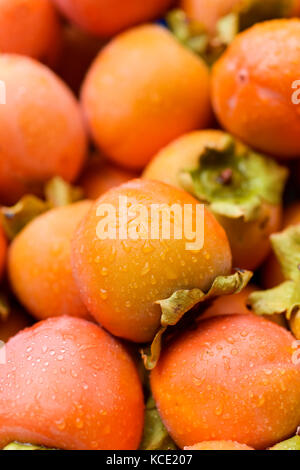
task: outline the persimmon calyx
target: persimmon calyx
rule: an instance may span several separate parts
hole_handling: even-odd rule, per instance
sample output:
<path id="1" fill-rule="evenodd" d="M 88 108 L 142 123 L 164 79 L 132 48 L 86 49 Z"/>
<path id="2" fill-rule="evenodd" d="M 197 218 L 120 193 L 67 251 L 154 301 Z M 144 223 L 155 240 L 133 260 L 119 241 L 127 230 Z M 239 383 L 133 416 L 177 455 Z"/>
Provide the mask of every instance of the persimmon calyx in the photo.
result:
<path id="1" fill-rule="evenodd" d="M 41 446 L 31 445 L 33 444 L 22 443 L 16 442 L 12 442 L 3 448 L 2 450 L 16 451 L 31 450 L 55 450 L 57 449 L 52 449 Z"/>
<path id="2" fill-rule="evenodd" d="M 280 205 L 284 188 L 288 175 L 288 170 L 278 164 L 270 158 L 257 153 L 240 143 L 229 135 L 224 139 L 223 148 L 206 147 L 200 156 L 199 154 L 198 167 L 182 170 L 178 176 L 181 187 L 201 201 L 208 204 L 211 211 L 219 216 L 236 219 L 241 217 L 245 221 L 252 221 L 259 218 L 261 209 L 264 202 L 274 205 Z"/>
<path id="3" fill-rule="evenodd" d="M 271 241 L 274 252 L 279 263 L 283 274 L 286 280 L 278 286 L 264 291 L 253 292 L 248 299 L 249 305 L 257 315 L 263 315 L 284 314 L 289 321 L 293 316 L 297 315 L 300 310 L 300 224 L 288 228 L 282 232 L 271 235 Z"/>
<path id="4" fill-rule="evenodd" d="M 276 444 L 272 447 L 268 449 L 270 450 L 300 450 L 300 437 L 297 435 L 289 439 Z"/>
<path id="5" fill-rule="evenodd" d="M 146 369 L 150 370 L 155 367 L 160 355 L 163 335 L 168 327 L 176 325 L 186 313 L 190 311 L 194 306 L 222 295 L 228 295 L 240 292 L 248 283 L 252 276 L 252 272 L 243 270 L 237 270 L 234 274 L 226 276 L 217 276 L 208 292 L 204 292 L 198 288 L 187 290 L 179 290 L 173 293 L 169 298 L 157 301 L 156 304 L 160 305 L 162 314 L 160 321 L 161 325 L 150 346 L 147 350 L 142 350 L 142 355 Z"/>
<path id="6" fill-rule="evenodd" d="M 164 425 L 162 421 L 158 411 L 154 400 L 152 396 L 150 396 L 146 404 L 145 415 L 144 428 L 142 441 L 140 445 L 140 450 L 176 450 L 177 448 L 175 444 L 169 435 L 167 430 Z"/>
<path id="7" fill-rule="evenodd" d="M 81 188 L 74 187 L 60 178 L 61 177 L 55 177 L 49 181 L 45 187 L 45 200 L 30 194 L 23 196 L 13 207 L 2 207 L 0 211 L 0 221 L 9 240 L 13 240 L 26 225 L 38 216 L 51 209 L 56 207 L 60 207 L 66 205 L 79 201 L 83 196 Z"/>

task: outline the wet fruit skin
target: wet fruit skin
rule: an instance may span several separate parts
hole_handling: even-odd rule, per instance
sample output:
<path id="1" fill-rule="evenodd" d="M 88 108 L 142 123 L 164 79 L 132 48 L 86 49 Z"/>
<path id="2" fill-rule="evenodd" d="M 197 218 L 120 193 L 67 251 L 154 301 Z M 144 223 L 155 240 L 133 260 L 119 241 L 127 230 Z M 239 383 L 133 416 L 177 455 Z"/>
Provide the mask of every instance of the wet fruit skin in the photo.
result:
<path id="1" fill-rule="evenodd" d="M 85 158 L 86 148 L 86 137 L 82 118 L 78 104 L 69 90 L 57 76 L 45 66 L 27 57 L 10 54 L 2 54 L 0 58 L 0 72 L 1 78 L 6 84 L 6 104 L 0 107 L 0 138 L 1 142 L 0 157 L 0 203 L 7 204 L 13 204 L 25 193 L 38 192 L 43 184 L 53 176 L 60 176 L 69 181 L 73 181 L 80 171 Z"/>
<path id="2" fill-rule="evenodd" d="M 264 261 L 270 250 L 269 236 L 280 229 L 281 223 L 281 214 L 282 210 L 280 206 L 275 206 L 266 202 L 262 204 L 262 211 L 260 217 L 256 220 L 245 223 L 244 221 L 239 219 L 235 220 L 226 218 L 219 216 L 218 220 L 224 228 L 230 241 L 233 257 L 233 266 L 253 270 L 257 268 Z M 211 147 L 219 149 L 223 147 L 227 134 L 218 130 L 204 130 L 202 131 L 194 131 L 180 137 L 161 150 L 153 159 L 146 168 L 143 173 L 144 178 L 157 180 L 180 187 L 179 174 L 181 170 L 192 168 L 197 166 L 199 157 L 206 147 Z"/>
<path id="3" fill-rule="evenodd" d="M 181 45 L 166 29 L 157 25 L 147 25 L 135 28 L 118 36 L 104 48 L 94 62 L 83 84 L 81 98 L 82 105 L 91 134 L 100 150 L 115 163 L 130 169 L 142 169 L 161 148 L 183 133 L 194 129 L 206 127 L 210 123 L 211 115 L 209 96 L 209 70 L 202 60 Z"/>
<path id="4" fill-rule="evenodd" d="M 150 21 L 162 15 L 166 10 L 172 4 L 172 0 L 149 0 L 145 1 L 135 0 L 106 0 L 54 0 L 54 2 L 63 14 L 70 20 L 87 32 L 100 37 L 110 37 L 129 27 L 133 26 L 136 24 Z"/>
<path id="5" fill-rule="evenodd" d="M 212 451 L 219 450 L 254 450 L 254 449 L 244 444 L 241 444 L 237 442 L 231 441 L 207 441 L 205 442 L 201 442 L 192 446 L 187 446 L 183 449 L 186 450 L 214 450 Z"/>
<path id="6" fill-rule="evenodd" d="M 117 167 L 109 162 L 100 157 L 90 159 L 92 160 L 88 163 L 80 178 L 79 185 L 83 188 L 85 196 L 90 199 L 96 199 L 110 189 L 137 177 L 136 174 Z"/>
<path id="7" fill-rule="evenodd" d="M 53 316 L 69 315 L 78 317 L 89 318 L 88 313 L 80 298 L 78 290 L 72 275 L 71 264 L 71 241 L 74 233 L 80 221 L 84 218 L 91 206 L 90 201 L 83 201 L 71 205 L 51 210 L 35 219 L 22 230 L 10 245 L 8 259 L 8 271 L 11 285 L 17 297 L 30 313 L 38 319 L 43 319 Z"/>
<path id="8" fill-rule="evenodd" d="M 61 34 L 58 16 L 52 4 L 51 0 L 1 0 L 0 9 L 0 45 L 1 53 L 12 53 L 25 55 L 42 61 L 50 65 L 55 65 L 59 54 Z"/>
<path id="9" fill-rule="evenodd" d="M 161 416 L 172 437 L 181 448 L 203 441 L 214 440 L 231 440 L 241 442 L 258 449 L 263 449 L 293 434 L 299 423 L 300 415 L 299 403 L 300 397 L 300 366 L 292 363 L 292 345 L 294 338 L 289 332 L 273 323 L 251 315 L 231 315 L 209 319 L 199 323 L 196 329 L 185 331 L 165 348 L 157 366 L 151 373 L 151 387 Z"/>
<path id="10" fill-rule="evenodd" d="M 28 442 L 51 448 L 74 450 L 88 450 L 137 449 L 141 437 L 143 422 L 143 399 L 142 388 L 132 359 L 121 344 L 98 326 L 84 320 L 67 317 L 59 317 L 40 322 L 18 334 L 7 343 L 6 348 L 7 364 L 0 367 L 0 414 L 1 418 L 0 443 L 1 449 L 11 441 Z"/>
<path id="11" fill-rule="evenodd" d="M 300 118 L 298 114 L 296 105 L 292 101 L 293 90 L 292 85 L 299 77 L 298 61 L 298 47 L 300 43 L 300 19 L 287 19 L 270 21 L 258 24 L 243 33 L 239 34 L 225 53 L 214 66 L 212 78 L 212 98 L 214 109 L 223 127 L 252 147 L 269 154 L 281 158 L 298 158 L 300 151 L 299 135 L 300 129 Z"/>
<path id="12" fill-rule="evenodd" d="M 271 253 L 263 266 L 262 271 L 262 282 L 265 289 L 270 289 L 282 283 L 285 279 L 283 275 L 278 261 L 274 253 Z M 300 224 L 300 203 L 296 202 L 289 207 L 285 209 L 284 214 L 283 225 L 283 229 L 288 227 L 294 225 Z"/>
<path id="13" fill-rule="evenodd" d="M 0 280 L 3 274 L 6 260 L 7 244 L 7 243 L 2 229 L 0 225 Z"/>
<path id="14" fill-rule="evenodd" d="M 160 239 L 143 239 L 133 240 L 129 237 L 124 241 L 117 236 L 115 240 L 110 239 L 100 240 L 96 234 L 97 226 L 101 218 L 96 215 L 98 207 L 104 204 L 110 204 L 117 208 L 119 204 L 119 196 L 126 196 L 130 205 L 143 204 L 149 214 L 151 204 L 167 204 L 168 206 L 190 204 L 193 209 L 193 220 L 195 224 L 197 201 L 187 193 L 159 182 L 140 180 L 136 179 L 109 191 L 96 201 L 85 219 L 80 225 L 74 237 L 72 254 L 73 272 L 83 300 L 93 317 L 113 334 L 137 342 L 147 342 L 152 340 L 160 325 L 161 308 L 154 301 L 167 298 L 177 290 L 197 287 L 204 290 L 208 290 L 216 276 L 229 274 L 231 270 L 231 255 L 228 241 L 223 229 L 207 210 L 204 215 L 204 247 L 196 252 L 187 250 L 185 238 L 177 240 L 172 235 L 170 240 Z M 173 228 L 174 221 L 171 217 L 171 234 L 175 233 Z M 128 224 L 128 228 L 133 227 L 134 220 Z M 117 218 L 117 226 L 121 222 Z"/>

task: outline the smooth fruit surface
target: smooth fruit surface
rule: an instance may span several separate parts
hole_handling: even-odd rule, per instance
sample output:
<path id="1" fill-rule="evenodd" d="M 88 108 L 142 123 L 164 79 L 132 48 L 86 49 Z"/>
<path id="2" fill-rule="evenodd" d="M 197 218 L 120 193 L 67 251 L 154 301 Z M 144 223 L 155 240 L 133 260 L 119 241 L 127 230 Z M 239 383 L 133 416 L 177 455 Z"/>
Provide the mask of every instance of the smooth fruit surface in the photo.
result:
<path id="1" fill-rule="evenodd" d="M 293 92 L 297 93 L 297 87 L 293 90 L 292 86 L 299 76 L 298 61 L 298 52 L 300 45 L 300 19 L 269 21 L 258 24 L 238 35 L 225 53 L 214 66 L 212 81 L 212 98 L 215 111 L 223 127 L 253 147 L 266 153 L 282 158 L 298 158 L 300 151 L 299 135 L 300 129 L 300 117 L 297 105 L 292 100 Z"/>
<path id="2" fill-rule="evenodd" d="M 244 444 L 241 444 L 237 442 L 231 441 L 205 441 L 207 442 L 202 442 L 194 445 L 192 446 L 187 446 L 183 449 L 186 450 L 214 450 L 212 451 L 219 450 L 254 450 L 254 449 Z"/>
<path id="3" fill-rule="evenodd" d="M 84 320 L 67 317 L 48 319 L 23 331 L 9 341 L 6 346 L 7 364 L 0 367 L 0 413 L 1 419 L 0 442 L 1 448 L 13 441 L 42 445 L 51 448 L 72 450 L 123 449 L 132 450 L 137 448 L 141 437 L 143 422 L 143 398 L 141 385 L 132 360 L 122 345 L 99 327 Z"/>
<path id="4" fill-rule="evenodd" d="M 25 227 L 14 240 L 9 249 L 8 270 L 12 287 L 17 297 L 32 315 L 39 319 L 43 319 L 53 316 L 67 315 L 88 318 L 88 313 L 80 298 L 78 290 L 72 275 L 71 266 L 71 241 L 77 227 L 92 205 L 88 200 L 63 207 L 53 209 L 35 219 Z"/>
<path id="5" fill-rule="evenodd" d="M 263 449 L 293 434 L 298 425 L 300 417 L 299 403 L 300 397 L 300 367 L 292 362 L 294 338 L 289 332 L 273 323 L 251 315 L 229 315 L 200 321 L 197 328 L 185 331 L 165 348 L 157 366 L 151 373 L 151 388 L 161 416 L 172 437 L 180 447 L 190 446 L 202 441 L 215 440 L 231 440 L 243 443 L 258 449 Z"/>
<path id="6" fill-rule="evenodd" d="M 144 342 L 152 340 L 160 325 L 161 308 L 155 301 L 167 298 L 177 290 L 197 287 L 205 291 L 210 288 L 216 276 L 231 274 L 231 254 L 227 238 L 223 229 L 207 210 L 204 214 L 204 247 L 195 251 L 186 249 L 186 240 L 184 236 L 179 239 L 174 239 L 174 216 L 170 217 L 170 239 L 151 239 L 151 232 L 145 235 L 142 231 L 136 231 L 137 218 L 129 215 L 124 240 L 117 233 L 115 238 L 100 239 L 97 235 L 98 225 L 101 221 L 99 209 L 109 206 L 118 209 L 120 197 L 128 197 L 128 208 L 143 206 L 147 213 L 139 219 L 140 226 L 145 226 L 153 204 L 163 204 L 168 207 L 176 204 L 183 209 L 185 204 L 191 206 L 191 223 L 196 224 L 196 211 L 197 201 L 187 193 L 159 182 L 146 181 L 136 179 L 109 191 L 96 201 L 74 236 L 72 257 L 74 274 L 83 300 L 91 314 L 108 330 L 115 335 L 138 342 Z M 137 240 L 127 236 L 130 230 L 137 232 Z M 122 224 L 117 210 L 116 228 Z M 157 227 L 162 235 L 160 217 Z"/>
<path id="7" fill-rule="evenodd" d="M 206 127 L 210 122 L 209 81 L 209 70 L 202 60 L 181 45 L 166 29 L 156 25 L 147 25 L 132 29 L 118 36 L 103 49 L 94 62 L 85 80 L 82 90 L 82 106 L 92 135 L 100 150 L 116 163 L 127 168 L 140 169 L 165 145 L 183 133 L 194 129 Z"/>
<path id="8" fill-rule="evenodd" d="M 0 58 L 0 75 L 6 86 L 6 104 L 0 107 L 0 138 L 1 142 L 0 157 L 0 202 L 7 204 L 14 203 L 26 192 L 35 192 L 39 190 L 44 182 L 54 176 L 60 176 L 68 181 L 72 181 L 77 177 L 84 161 L 86 149 L 86 137 L 82 119 L 77 102 L 69 90 L 57 76 L 46 67 L 32 59 L 18 55 L 2 54 Z"/>

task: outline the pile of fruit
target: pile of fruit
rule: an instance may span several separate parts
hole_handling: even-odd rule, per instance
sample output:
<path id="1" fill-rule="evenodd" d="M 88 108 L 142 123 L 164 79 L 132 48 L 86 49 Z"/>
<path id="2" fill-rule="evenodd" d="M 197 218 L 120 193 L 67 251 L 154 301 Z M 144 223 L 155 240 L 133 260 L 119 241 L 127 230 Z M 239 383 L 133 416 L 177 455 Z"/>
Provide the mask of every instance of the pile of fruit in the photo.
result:
<path id="1" fill-rule="evenodd" d="M 62 449 L 67 450 L 300 450 L 300 0 L 0 0 L 0 450 Z"/>

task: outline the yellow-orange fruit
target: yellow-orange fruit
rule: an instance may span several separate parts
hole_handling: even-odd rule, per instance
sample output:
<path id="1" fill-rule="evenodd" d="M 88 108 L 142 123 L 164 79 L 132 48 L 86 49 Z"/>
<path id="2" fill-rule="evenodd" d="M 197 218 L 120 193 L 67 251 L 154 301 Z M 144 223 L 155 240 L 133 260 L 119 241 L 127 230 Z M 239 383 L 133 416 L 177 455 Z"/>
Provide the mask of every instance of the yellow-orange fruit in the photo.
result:
<path id="1" fill-rule="evenodd" d="M 264 260 L 270 251 L 270 243 L 269 236 L 280 229 L 282 209 L 280 205 L 274 205 L 265 201 L 261 205 L 261 210 L 259 216 L 255 220 L 246 222 L 242 218 L 232 219 L 217 215 L 219 221 L 225 230 L 230 241 L 233 258 L 233 266 L 253 270 L 257 269 Z M 203 154 L 207 148 L 223 149 L 225 140 L 228 139 L 228 134 L 218 130 L 203 130 L 188 133 L 180 137 L 169 144 L 158 153 L 147 166 L 143 173 L 143 177 L 147 179 L 158 180 L 178 187 L 182 187 L 180 179 L 180 172 L 187 169 L 197 168 L 199 165 L 199 156 Z"/>
<path id="2" fill-rule="evenodd" d="M 266 153 L 282 158 L 298 158 L 300 153 L 300 143 L 299 139 L 300 125 L 300 117 L 297 106 L 298 91 L 296 85 L 299 78 L 299 59 L 298 50 L 300 46 L 300 19 L 283 19 L 264 22 L 256 25 L 237 36 L 231 45 L 214 66 L 212 80 L 212 98 L 214 109 L 223 127 L 248 144 Z"/>
<path id="3" fill-rule="evenodd" d="M 32 315 L 39 319 L 43 319 L 54 316 L 68 315 L 87 318 L 89 315 L 80 298 L 78 290 L 73 278 L 71 268 L 71 241 L 74 233 L 79 223 L 86 215 L 91 205 L 90 201 L 84 201 L 67 206 L 51 210 L 35 219 L 24 228 L 14 240 L 9 248 L 8 265 L 9 275 L 12 287 L 17 297 Z"/>
<path id="4" fill-rule="evenodd" d="M 266 289 L 270 289 L 282 283 L 285 279 L 283 275 L 281 270 L 280 265 L 274 253 L 272 253 L 268 258 L 263 266 L 262 273 L 262 279 L 263 285 Z M 289 207 L 285 209 L 284 213 L 283 222 L 283 228 L 286 228 L 290 226 L 300 224 L 300 203 L 296 202 Z"/>
<path id="5" fill-rule="evenodd" d="M 298 426 L 300 418 L 300 365 L 293 362 L 293 347 L 294 337 L 285 329 L 273 323 L 252 315 L 231 315 L 213 318 L 199 322 L 196 328 L 184 331 L 166 346 L 155 369 L 151 372 L 151 388 L 162 419 L 172 437 L 180 447 L 190 446 L 203 441 L 216 440 L 230 440 L 240 442 L 258 449 L 263 449 L 292 435 Z"/>
<path id="6" fill-rule="evenodd" d="M 6 364 L 0 367 L 0 417 L 1 421 L 0 438 L 1 449 L 12 441 L 42 445 L 49 448 L 69 450 L 137 450 L 142 434 L 144 406 L 142 388 L 135 365 L 124 347 L 100 327 L 85 320 L 66 316 L 58 318 L 51 318 L 21 332 L 9 341 L 6 346 Z"/>
<path id="7" fill-rule="evenodd" d="M 194 445 L 192 446 L 187 446 L 183 449 L 186 450 L 223 450 L 221 451 L 228 450 L 254 450 L 254 449 L 244 444 L 241 444 L 237 442 L 231 441 L 205 441 L 207 442 L 202 442 Z"/>
<path id="8" fill-rule="evenodd" d="M 148 1 L 135 0 L 53 0 L 62 13 L 70 20 L 86 31 L 94 35 L 104 37 L 110 37 L 125 29 L 134 25 L 155 19 L 165 11 L 172 4 L 173 0 L 146 0 Z"/>
<path id="9" fill-rule="evenodd" d="M 50 65 L 55 65 L 59 53 L 61 36 L 59 20 L 51 0 L 1 0 L 0 5 L 0 47 L 1 53 L 12 53 L 26 55 L 44 62 Z"/>
<path id="10" fill-rule="evenodd" d="M 104 48 L 94 62 L 82 87 L 82 105 L 90 130 L 95 142 L 104 153 L 116 163 L 127 168 L 142 169 L 158 150 L 183 133 L 193 129 L 206 127 L 209 123 L 211 116 L 209 94 L 209 73 L 208 68 L 201 59 L 185 48 L 164 28 L 157 25 L 147 25 L 132 29 L 118 36 Z"/>
<path id="11" fill-rule="evenodd" d="M 96 199 L 110 189 L 128 181 L 136 177 L 136 174 L 117 167 L 106 161 L 100 157 L 95 157 L 89 162 L 81 176 L 79 183 L 83 188 L 85 196 L 90 199 Z"/>
<path id="12" fill-rule="evenodd" d="M 170 222 L 170 239 L 162 236 L 162 216 L 155 225 L 155 217 L 151 218 L 151 210 L 154 204 L 163 205 L 169 209 L 175 204 L 184 211 L 184 205 L 190 205 L 190 220 L 195 228 L 198 202 L 187 193 L 171 186 L 158 182 L 137 179 L 110 190 L 96 201 L 74 236 L 72 258 L 74 275 L 84 302 L 91 314 L 109 331 L 115 335 L 137 342 L 146 342 L 152 340 L 160 325 L 161 309 L 154 301 L 168 298 L 177 290 L 197 287 L 205 291 L 209 289 L 216 276 L 229 274 L 231 270 L 231 254 L 229 245 L 225 232 L 211 213 L 204 211 L 204 244 L 202 249 L 187 249 L 185 235 L 176 240 L 174 236 L 174 226 L 177 219 L 171 213 Z M 116 217 L 110 219 L 111 227 L 124 227 L 121 220 L 124 211 L 119 210 L 120 197 L 128 200 L 127 210 L 132 211 L 139 207 L 145 208 L 140 218 L 129 211 L 124 237 L 119 231 L 114 234 L 99 233 L 99 226 L 106 218 L 106 214 L 100 212 L 109 207 L 116 208 Z M 158 229 L 162 239 L 151 237 L 151 232 L 146 233 L 142 231 L 149 220 L 153 220 L 151 225 Z"/>
<path id="13" fill-rule="evenodd" d="M 69 90 L 57 76 L 46 67 L 30 58 L 18 55 L 2 54 L 0 58 L 0 76 L 6 86 L 6 105 L 0 105 L 0 202 L 7 204 L 15 203 L 21 195 L 27 192 L 38 191 L 44 182 L 54 176 L 58 175 L 69 181 L 73 181 L 77 176 L 84 161 L 86 150 L 86 137 L 83 122 L 77 102 Z"/>

